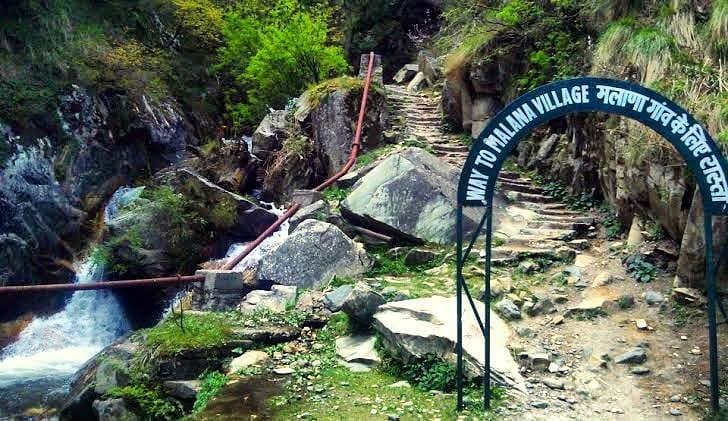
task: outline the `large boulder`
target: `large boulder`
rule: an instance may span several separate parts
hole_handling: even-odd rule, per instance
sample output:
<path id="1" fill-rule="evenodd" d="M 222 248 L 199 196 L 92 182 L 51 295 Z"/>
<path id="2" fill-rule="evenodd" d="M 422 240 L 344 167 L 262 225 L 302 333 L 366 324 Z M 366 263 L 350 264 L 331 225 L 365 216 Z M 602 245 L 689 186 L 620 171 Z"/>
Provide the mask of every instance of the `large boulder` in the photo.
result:
<path id="1" fill-rule="evenodd" d="M 371 261 L 361 245 L 351 240 L 338 228 L 331 224 L 311 219 L 303 222 L 279 245 L 262 258 L 257 267 L 257 276 L 259 280 L 271 281 L 279 284 L 297 286 L 301 288 L 317 288 L 329 282 L 333 276 L 355 276 L 365 273 L 371 265 Z"/>
<path id="2" fill-rule="evenodd" d="M 418 64 L 406 64 L 397 72 L 393 78 L 393 81 L 398 84 L 402 84 L 409 83 L 415 76 L 419 72 L 419 68 Z"/>
<path id="3" fill-rule="evenodd" d="M 434 355 L 449 361 L 455 361 L 456 333 L 457 329 L 455 297 L 432 297 L 393 302 L 382 305 L 374 316 L 373 326 L 381 335 L 383 345 L 398 358 L 406 362 L 428 355 Z M 491 379 L 499 385 L 525 392 L 525 383 L 519 372 L 519 368 L 507 346 L 511 332 L 505 322 L 491 311 L 490 344 Z M 484 364 L 484 337 L 470 307 L 466 303 L 463 318 L 463 345 L 465 374 L 470 377 L 482 376 Z M 480 309 L 484 306 L 476 300 L 475 305 Z M 484 321 L 484 314 L 479 309 L 480 318 Z"/>
<path id="4" fill-rule="evenodd" d="M 341 214 L 357 225 L 363 226 L 408 242 L 419 243 L 424 241 L 445 244 L 455 242 L 457 172 L 431 154 L 419 148 L 408 148 L 387 158 L 354 185 L 354 189 L 341 204 Z M 478 213 L 467 210 L 463 221 L 466 232 L 471 232 L 476 228 L 479 221 Z"/>
<path id="5" fill-rule="evenodd" d="M 273 110 L 265 116 L 253 134 L 252 139 L 252 154 L 263 161 L 267 161 L 270 156 L 275 152 L 281 149 L 284 141 L 291 135 L 292 129 L 291 121 L 287 118 L 289 114 L 287 110 Z"/>

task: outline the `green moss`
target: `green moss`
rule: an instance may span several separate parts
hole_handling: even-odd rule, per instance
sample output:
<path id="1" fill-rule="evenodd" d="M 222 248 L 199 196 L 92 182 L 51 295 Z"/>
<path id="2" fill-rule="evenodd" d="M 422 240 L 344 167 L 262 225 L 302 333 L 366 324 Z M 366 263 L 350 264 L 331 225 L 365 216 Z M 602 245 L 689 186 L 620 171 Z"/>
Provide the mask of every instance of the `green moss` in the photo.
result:
<path id="1" fill-rule="evenodd" d="M 225 197 L 213 206 L 207 218 L 215 227 L 225 229 L 233 227 L 237 220 L 237 204 L 233 198 Z"/>
<path id="2" fill-rule="evenodd" d="M 336 186 L 332 186 L 327 188 L 322 192 L 324 199 L 328 202 L 332 202 L 336 201 L 339 202 L 344 200 L 351 192 L 351 188 L 341 188 Z"/>
<path id="3" fill-rule="evenodd" d="M 179 419 L 182 413 L 181 405 L 177 402 L 166 397 L 157 389 L 147 387 L 139 384 L 111 389 L 105 396 L 109 398 L 122 398 L 138 408 L 143 414 L 144 418 L 159 420 L 170 420 Z"/>
<path id="4" fill-rule="evenodd" d="M 311 107 L 315 108 L 328 97 L 328 95 L 339 90 L 357 93 L 362 91 L 364 86 L 363 80 L 355 77 L 345 76 L 327 80 L 313 86 L 307 90 L 307 93 Z"/>
<path id="5" fill-rule="evenodd" d="M 158 325 L 143 332 L 146 347 L 154 349 L 161 354 L 171 354 L 186 349 L 207 349 L 222 345 L 231 338 L 232 334 L 229 321 L 223 315 L 214 313 L 206 314 L 183 314 L 182 318 L 178 315 L 164 320 Z"/>

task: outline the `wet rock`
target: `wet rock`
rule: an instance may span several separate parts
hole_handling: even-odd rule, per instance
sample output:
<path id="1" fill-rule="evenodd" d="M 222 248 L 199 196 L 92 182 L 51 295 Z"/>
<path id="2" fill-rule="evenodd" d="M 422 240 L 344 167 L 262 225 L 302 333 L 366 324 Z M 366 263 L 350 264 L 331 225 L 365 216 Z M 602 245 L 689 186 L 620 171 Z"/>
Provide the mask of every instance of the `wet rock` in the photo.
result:
<path id="1" fill-rule="evenodd" d="M 506 298 L 507 299 L 503 299 L 496 304 L 496 308 L 501 315 L 505 318 L 509 320 L 517 320 L 522 318 L 520 310 L 512 301 Z"/>
<path id="2" fill-rule="evenodd" d="M 393 237 L 404 242 L 414 243 L 431 242 L 443 244 L 452 244 L 455 239 L 455 188 L 458 171 L 446 165 L 432 154 L 418 148 L 407 148 L 400 152 L 390 156 L 380 163 L 357 183 L 351 193 L 341 204 L 342 215 L 353 223 Z M 463 222 L 466 233 L 470 233 L 476 228 L 480 219 L 477 210 L 466 210 Z"/>
<path id="3" fill-rule="evenodd" d="M 358 282 L 347 296 L 340 309 L 352 319 L 363 326 L 368 326 L 371 322 L 373 316 L 379 307 L 387 302 L 382 295 L 375 291 L 364 282 Z"/>
<path id="4" fill-rule="evenodd" d="M 128 371 L 128 364 L 125 360 L 118 358 L 108 358 L 101 360 L 96 370 L 94 385 L 94 391 L 99 395 L 103 395 L 113 389 L 127 386 L 131 380 Z"/>
<path id="5" fill-rule="evenodd" d="M 285 285 L 293 285 L 303 288 L 317 288 L 323 286 L 334 276 L 354 276 L 365 273 L 372 263 L 361 245 L 352 241 L 338 228 L 331 224 L 314 220 L 306 220 L 297 227 L 295 231 L 274 249 L 263 257 L 257 267 L 257 278 L 274 282 Z"/>
<path id="6" fill-rule="evenodd" d="M 143 419 L 133 412 L 130 406 L 126 403 L 124 399 L 111 399 L 107 400 L 98 400 L 93 402 L 93 408 L 97 418 L 100 421 L 116 421 L 120 420 L 127 421 L 134 421 Z"/>
<path id="7" fill-rule="evenodd" d="M 229 367 L 228 372 L 233 373 L 240 371 L 242 369 L 252 366 L 259 366 L 263 365 L 270 360 L 269 356 L 265 351 L 251 350 L 247 351 L 240 356 L 233 359 L 230 363 Z"/>
<path id="8" fill-rule="evenodd" d="M 335 343 L 337 355 L 348 363 L 360 364 L 368 367 L 372 367 L 379 364 L 381 360 L 375 348 L 376 338 L 374 335 L 355 335 L 338 338 Z"/>
<path id="9" fill-rule="evenodd" d="M 268 310 L 279 313 L 284 312 L 289 304 L 295 303 L 297 291 L 297 286 L 273 285 L 270 290 L 256 290 L 249 292 L 239 306 L 240 312 L 250 312 L 258 310 Z"/>
<path id="10" fill-rule="evenodd" d="M 625 353 L 619 355 L 614 358 L 614 362 L 617 364 L 640 364 L 646 361 L 647 357 L 645 349 L 641 347 L 636 347 L 633 349 Z"/>
<path id="11" fill-rule="evenodd" d="M 381 306 L 375 315 L 373 325 L 376 331 L 380 333 L 384 347 L 399 359 L 405 362 L 429 354 L 436 355 L 447 360 L 454 358 L 456 327 L 455 299 L 436 296 L 432 297 L 389 303 Z M 518 367 L 506 345 L 511 334 L 510 329 L 496 314 L 491 313 L 491 346 L 492 380 L 497 384 L 503 385 L 525 392 L 524 381 L 518 371 Z M 465 369 L 467 376 L 471 378 L 482 374 L 482 370 L 484 359 L 483 338 L 471 309 L 466 307 L 463 319 L 464 327 L 464 335 L 463 344 Z M 484 304 L 476 302 L 477 308 L 481 309 Z"/>
<path id="12" fill-rule="evenodd" d="M 201 388 L 201 382 L 198 380 L 183 380 L 181 381 L 165 381 L 162 385 L 164 392 L 168 395 L 175 398 L 183 400 L 195 400 Z"/>

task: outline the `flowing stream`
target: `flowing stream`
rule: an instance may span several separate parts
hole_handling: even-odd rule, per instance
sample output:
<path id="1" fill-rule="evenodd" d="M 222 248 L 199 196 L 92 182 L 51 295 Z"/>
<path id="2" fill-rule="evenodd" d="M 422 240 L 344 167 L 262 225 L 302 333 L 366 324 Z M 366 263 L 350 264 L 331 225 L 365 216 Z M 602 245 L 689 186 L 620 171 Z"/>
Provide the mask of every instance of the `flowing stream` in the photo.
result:
<path id="1" fill-rule="evenodd" d="M 70 380 L 76 371 L 97 353 L 130 330 L 130 326 L 119 303 L 111 291 L 107 290 L 74 292 L 63 310 L 48 317 L 34 319 L 21 333 L 16 341 L 0 351 L 0 416 L 16 414 L 34 407 L 52 407 L 61 403 L 66 397 Z M 140 189 L 121 188 L 114 194 L 105 211 L 106 220 L 114 217 L 121 208 L 137 198 L 142 193 Z M 75 283 L 88 283 L 103 279 L 104 267 L 87 258 L 79 265 Z"/>

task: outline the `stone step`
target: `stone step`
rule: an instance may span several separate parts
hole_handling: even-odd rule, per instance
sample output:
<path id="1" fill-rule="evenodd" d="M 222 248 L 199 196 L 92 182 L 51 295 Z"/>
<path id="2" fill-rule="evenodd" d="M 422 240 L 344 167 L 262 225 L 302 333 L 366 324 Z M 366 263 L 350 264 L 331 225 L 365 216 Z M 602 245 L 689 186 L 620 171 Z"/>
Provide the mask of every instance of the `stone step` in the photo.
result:
<path id="1" fill-rule="evenodd" d="M 554 222 L 575 223 L 579 223 L 591 225 L 595 222 L 593 217 L 583 216 L 568 215 L 564 216 L 539 214 L 536 220 L 532 222 Z"/>
<path id="2" fill-rule="evenodd" d="M 467 154 L 469 151 L 469 147 L 462 145 L 457 145 L 441 143 L 433 143 L 431 147 L 435 150 L 446 152 L 459 152 Z"/>
<path id="3" fill-rule="evenodd" d="M 508 179 L 510 180 L 521 181 L 521 176 L 519 173 L 511 171 L 503 170 L 499 172 L 499 178 Z"/>
<path id="4" fill-rule="evenodd" d="M 572 217 L 570 216 L 576 217 L 583 216 L 583 213 L 576 211 L 572 211 L 564 209 L 555 209 L 542 207 L 537 211 L 541 215 L 557 216 L 566 217 Z"/>
<path id="5" fill-rule="evenodd" d="M 533 194 L 543 195 L 543 189 L 530 184 L 514 183 L 507 180 L 502 181 L 498 180 L 498 185 L 502 190 Z"/>
<path id="6" fill-rule="evenodd" d="M 562 240 L 556 238 L 548 239 L 538 235 L 516 234 L 506 239 L 505 245 L 516 247 L 539 249 L 550 248 L 557 248 L 564 245 Z"/>
<path id="7" fill-rule="evenodd" d="M 527 223 L 527 228 L 549 229 L 560 230 L 572 230 L 576 231 L 578 235 L 588 232 L 589 228 L 592 224 L 591 222 L 574 222 L 565 220 L 563 221 L 552 221 L 534 220 Z"/>
<path id="8" fill-rule="evenodd" d="M 572 229 L 563 230 L 561 229 L 535 228 L 527 228 L 520 229 L 518 236 L 531 237 L 540 238 L 544 240 L 552 240 L 569 241 L 575 239 L 576 235 L 576 231 Z"/>
<path id="9" fill-rule="evenodd" d="M 526 193 L 514 191 L 508 191 L 507 194 L 508 199 L 515 202 L 524 203 L 532 203 L 543 204 L 552 203 L 556 201 L 556 199 L 550 196 L 541 194 Z"/>
<path id="10" fill-rule="evenodd" d="M 506 245 L 500 247 L 494 248 L 491 263 L 495 266 L 514 266 L 523 260 L 530 259 L 543 258 L 553 260 L 558 260 L 562 257 L 560 253 L 555 250 L 559 247 L 549 248 L 533 248 L 515 247 Z M 483 256 L 481 260 L 485 260 Z"/>

